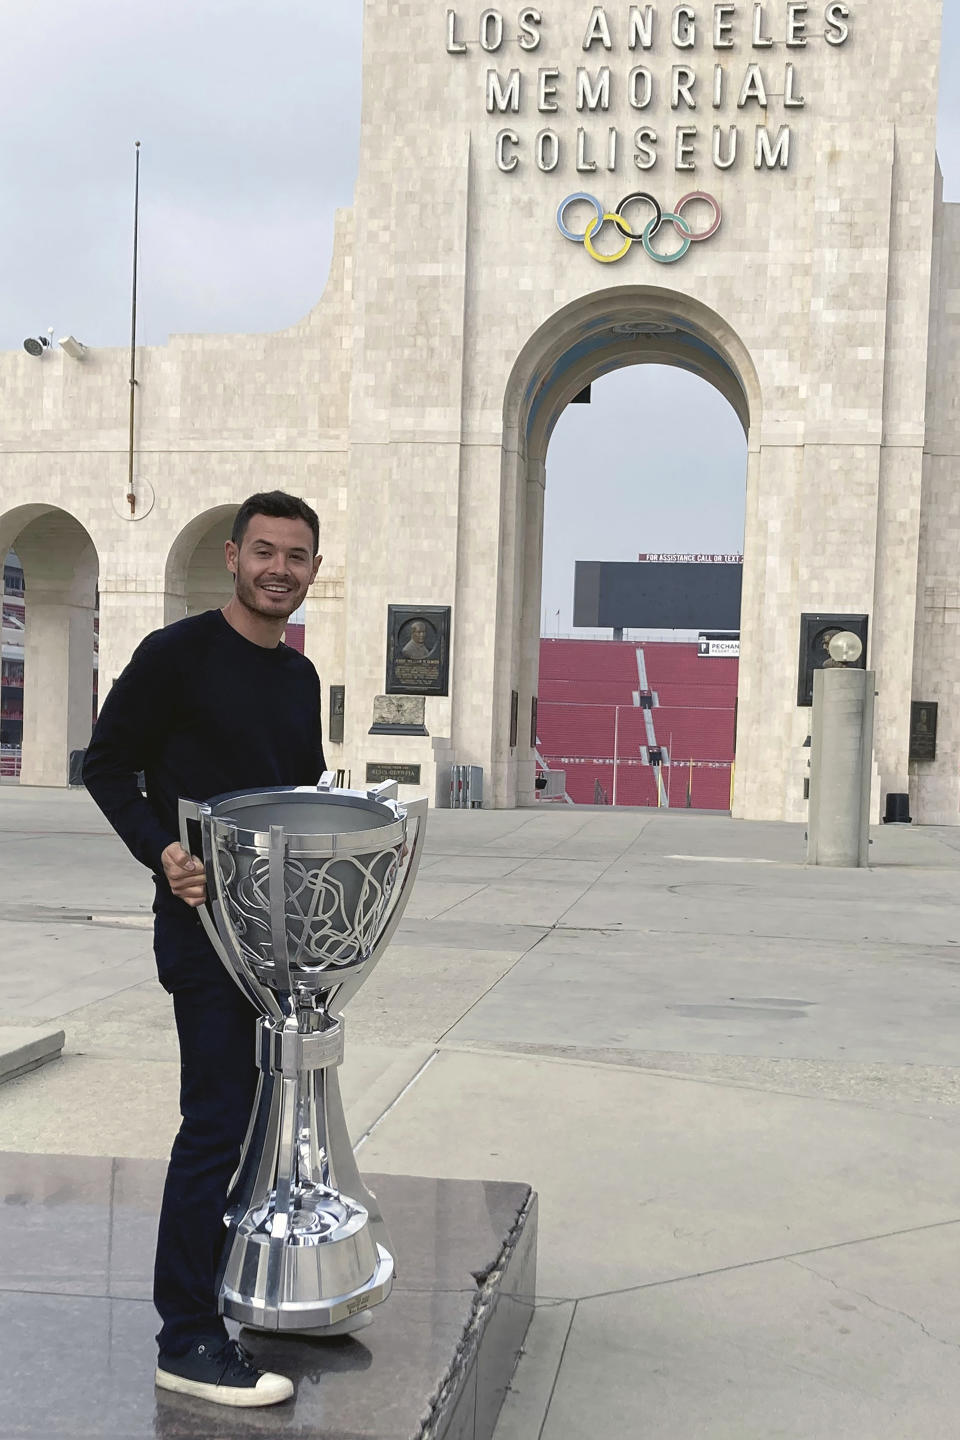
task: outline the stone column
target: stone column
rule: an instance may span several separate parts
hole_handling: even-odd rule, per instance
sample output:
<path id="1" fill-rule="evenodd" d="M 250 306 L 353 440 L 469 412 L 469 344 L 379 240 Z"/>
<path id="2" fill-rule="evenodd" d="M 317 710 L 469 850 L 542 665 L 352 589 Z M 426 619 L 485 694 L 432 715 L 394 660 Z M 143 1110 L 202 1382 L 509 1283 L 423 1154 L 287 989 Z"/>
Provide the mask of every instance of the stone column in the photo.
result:
<path id="1" fill-rule="evenodd" d="M 520 662 L 518 730 L 516 756 L 516 805 L 532 805 L 536 800 L 534 750 L 530 743 L 531 737 L 532 702 L 539 690 L 540 634 L 544 509 L 546 472 L 543 460 L 528 464 L 526 478 L 524 529 L 523 580 L 523 612 L 520 618 Z"/>
<path id="2" fill-rule="evenodd" d="M 508 743 L 510 694 L 516 686 L 518 637 L 516 617 L 520 602 L 515 562 L 517 538 L 517 494 L 525 490 L 525 471 L 516 453 L 504 455 L 499 443 L 465 445 L 461 459 L 456 584 L 456 635 L 453 670 L 450 756 L 437 761 L 445 766 L 451 762 L 483 766 L 485 807 L 502 808 L 515 804 L 514 772 Z"/>
<path id="3" fill-rule="evenodd" d="M 19 544 L 18 552 L 24 565 L 27 589 L 24 674 L 24 710 L 21 785 L 63 786 L 68 783 L 70 750 L 85 748 L 91 735 L 94 652 L 95 558 L 89 546 L 90 571 L 65 584 L 30 574 L 28 545 Z"/>
<path id="4" fill-rule="evenodd" d="M 343 566 L 323 568 L 305 600 L 305 653 L 319 673 L 322 695 L 322 726 L 325 758 L 330 769 L 340 769 L 344 764 L 344 742 L 334 743 L 329 736 L 329 702 L 331 685 L 345 684 L 344 589 Z M 358 786 L 363 782 L 360 773 L 351 776 L 351 783 Z M 348 692 L 345 703 L 349 707 L 351 698 Z"/>
<path id="5" fill-rule="evenodd" d="M 869 863 L 869 815 L 872 769 L 875 673 L 854 668 L 816 670 L 814 679 L 807 864 L 862 868 Z"/>
<path id="6" fill-rule="evenodd" d="M 115 681 L 127 664 L 136 648 L 146 635 L 183 616 L 185 609 L 183 594 L 165 589 L 163 576 L 135 576 L 110 573 L 101 576 L 99 612 L 99 662 L 98 697 L 101 704 Z"/>

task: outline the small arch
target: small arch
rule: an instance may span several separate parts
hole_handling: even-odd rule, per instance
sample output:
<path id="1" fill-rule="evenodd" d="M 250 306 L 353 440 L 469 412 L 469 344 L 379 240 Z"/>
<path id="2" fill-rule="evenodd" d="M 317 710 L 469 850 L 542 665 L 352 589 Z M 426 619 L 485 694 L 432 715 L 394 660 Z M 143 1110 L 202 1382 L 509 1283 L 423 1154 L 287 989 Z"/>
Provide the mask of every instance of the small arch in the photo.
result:
<path id="1" fill-rule="evenodd" d="M 169 598 L 166 624 L 187 615 L 222 607 L 233 595 L 233 580 L 225 565 L 224 544 L 229 539 L 238 505 L 232 504 L 213 507 L 192 519 L 178 534 L 170 547 L 165 568 L 165 591 Z"/>
<path id="2" fill-rule="evenodd" d="M 68 784 L 70 752 L 85 749 L 92 731 L 96 698 L 96 619 L 99 560 L 92 537 L 78 519 L 64 509 L 45 503 L 18 506 L 0 517 L 0 555 L 14 549 L 24 572 L 25 626 L 23 634 L 21 783 L 58 786 Z"/>

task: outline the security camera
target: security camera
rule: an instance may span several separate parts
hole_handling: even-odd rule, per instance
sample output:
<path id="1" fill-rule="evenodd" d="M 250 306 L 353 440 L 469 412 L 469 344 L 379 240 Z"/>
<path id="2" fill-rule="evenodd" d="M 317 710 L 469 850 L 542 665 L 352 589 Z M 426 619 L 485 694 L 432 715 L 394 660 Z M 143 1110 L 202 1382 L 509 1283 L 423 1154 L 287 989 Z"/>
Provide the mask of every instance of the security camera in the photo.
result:
<path id="1" fill-rule="evenodd" d="M 33 337 L 26 338 L 23 342 L 23 348 L 30 355 L 35 358 L 41 358 L 50 344 L 50 339 L 41 336 L 37 338 Z"/>
<path id="2" fill-rule="evenodd" d="M 58 343 L 68 356 L 74 360 L 81 361 L 86 358 L 88 347 L 71 335 L 61 337 Z"/>

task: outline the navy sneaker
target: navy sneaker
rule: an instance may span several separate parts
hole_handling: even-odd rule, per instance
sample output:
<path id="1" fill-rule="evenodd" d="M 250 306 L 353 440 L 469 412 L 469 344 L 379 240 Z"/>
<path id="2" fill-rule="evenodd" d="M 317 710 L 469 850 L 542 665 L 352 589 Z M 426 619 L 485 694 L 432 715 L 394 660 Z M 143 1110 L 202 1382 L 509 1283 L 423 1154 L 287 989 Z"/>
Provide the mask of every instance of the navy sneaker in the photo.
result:
<path id="1" fill-rule="evenodd" d="M 219 1338 L 198 1340 L 184 1356 L 175 1357 L 160 1355 L 154 1381 L 159 1388 L 234 1407 L 255 1407 L 272 1405 L 289 1399 L 295 1390 L 289 1378 L 257 1369 L 250 1355 L 237 1341 L 229 1340 L 224 1344 Z"/>

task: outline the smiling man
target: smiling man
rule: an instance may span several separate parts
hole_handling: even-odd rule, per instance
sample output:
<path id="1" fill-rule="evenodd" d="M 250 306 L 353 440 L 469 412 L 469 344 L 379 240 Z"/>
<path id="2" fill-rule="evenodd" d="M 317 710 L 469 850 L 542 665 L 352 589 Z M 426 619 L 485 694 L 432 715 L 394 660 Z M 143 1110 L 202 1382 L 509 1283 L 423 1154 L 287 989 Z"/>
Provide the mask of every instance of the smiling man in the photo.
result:
<path id="1" fill-rule="evenodd" d="M 254 1044 L 256 1012 L 229 976 L 206 938 L 196 910 L 205 898 L 203 866 L 179 844 L 178 803 L 181 796 L 202 802 L 217 794 L 249 788 L 316 783 L 325 768 L 321 736 L 321 686 L 313 664 L 280 641 L 289 617 L 301 604 L 320 564 L 318 516 L 304 501 L 279 491 L 251 496 L 239 509 L 225 553 L 235 592 L 224 608 L 189 617 L 148 635 L 106 697 L 84 764 L 84 781 L 94 799 L 133 854 L 152 871 L 156 888 L 154 946 L 160 982 L 172 995 L 181 1053 L 181 1126 L 171 1152 L 158 1231 L 153 1298 L 162 1321 L 156 1381 L 159 1387 L 233 1406 L 263 1406 L 288 1399 L 294 1390 L 288 1378 L 260 1372 L 240 1345 L 229 1339 L 216 1303 L 226 1192 L 238 1160 L 255 1092 Z M 138 773 L 145 774 L 145 795 L 138 786 Z"/>

